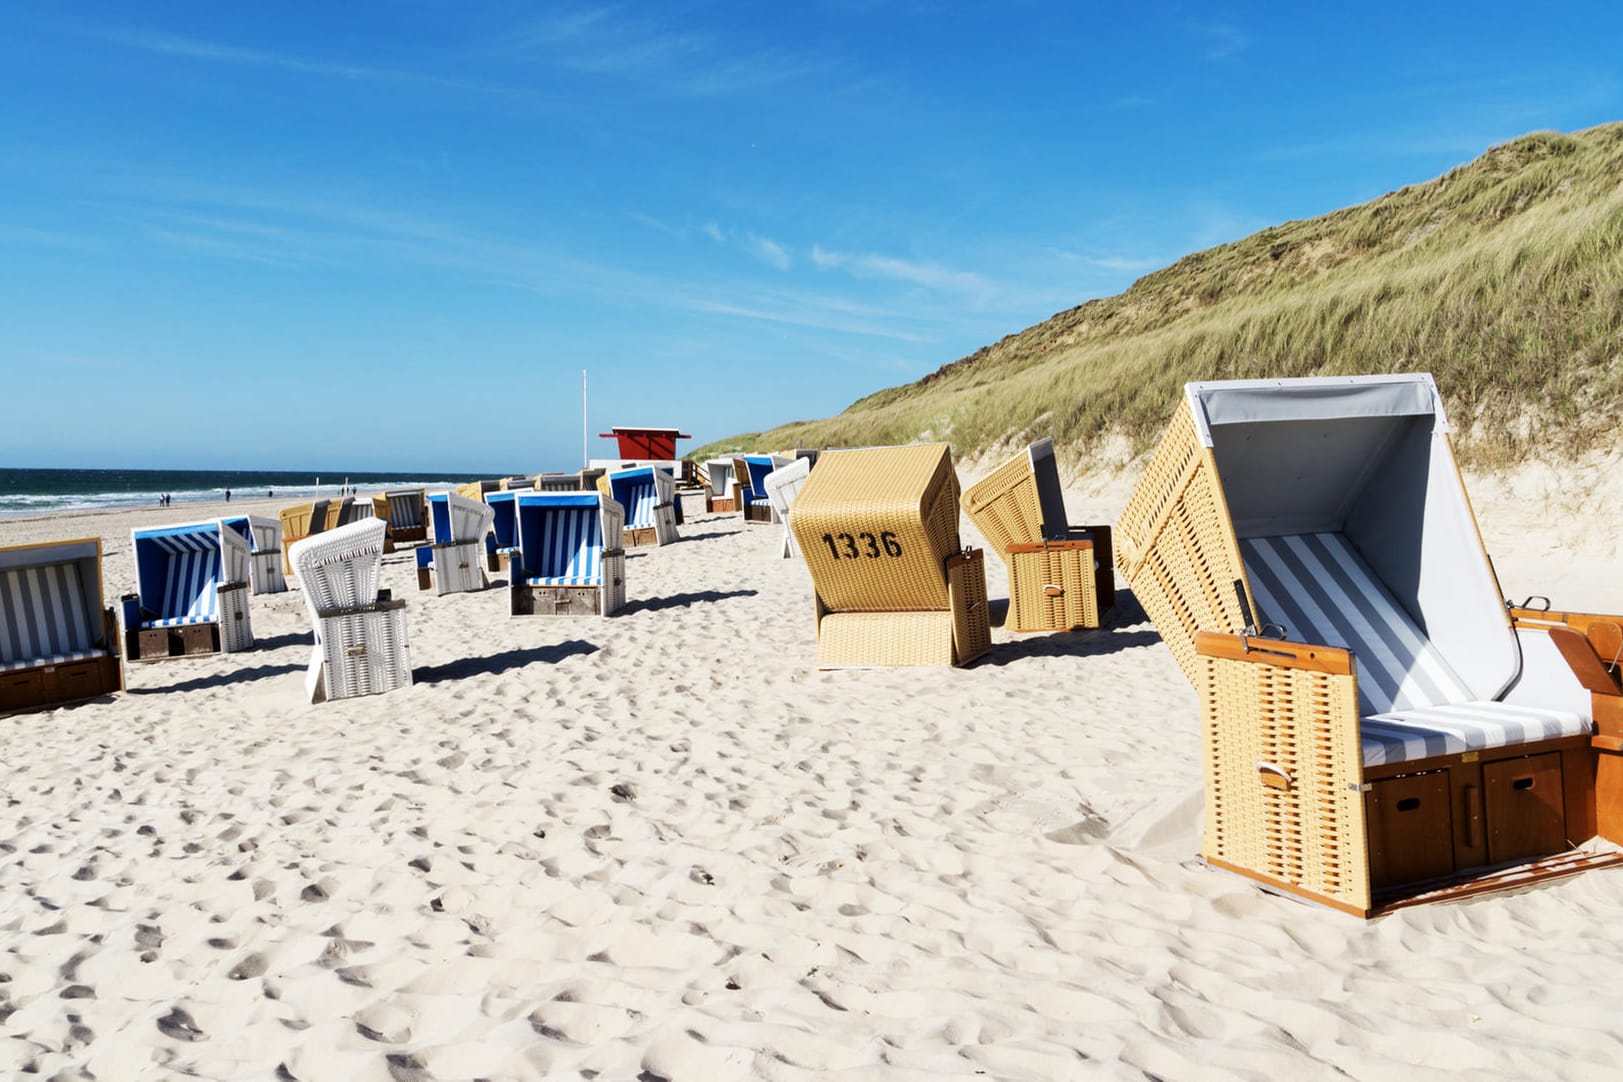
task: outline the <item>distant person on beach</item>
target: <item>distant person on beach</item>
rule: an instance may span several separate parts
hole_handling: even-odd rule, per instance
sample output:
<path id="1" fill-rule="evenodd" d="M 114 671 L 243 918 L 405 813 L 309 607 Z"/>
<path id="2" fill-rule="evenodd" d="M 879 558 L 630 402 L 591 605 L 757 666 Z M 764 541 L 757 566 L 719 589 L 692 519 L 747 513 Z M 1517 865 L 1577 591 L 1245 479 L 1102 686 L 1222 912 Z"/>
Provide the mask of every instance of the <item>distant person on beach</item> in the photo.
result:
<path id="1" fill-rule="evenodd" d="M 227 487 L 224 494 L 225 501 L 228 502 L 231 500 L 231 490 Z"/>
<path id="2" fill-rule="evenodd" d="M 267 498 L 273 498 L 274 494 L 273 490 L 267 490 Z"/>

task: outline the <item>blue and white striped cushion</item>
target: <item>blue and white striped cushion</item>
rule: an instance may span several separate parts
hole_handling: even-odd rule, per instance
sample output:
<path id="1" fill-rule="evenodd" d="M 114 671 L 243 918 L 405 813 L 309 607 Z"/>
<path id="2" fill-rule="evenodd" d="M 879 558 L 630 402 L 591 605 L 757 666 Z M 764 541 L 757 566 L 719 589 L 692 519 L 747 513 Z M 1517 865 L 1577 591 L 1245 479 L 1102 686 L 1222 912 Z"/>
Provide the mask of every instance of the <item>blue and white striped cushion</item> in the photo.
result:
<path id="1" fill-rule="evenodd" d="M 573 576 L 539 576 L 524 578 L 525 585 L 536 586 L 597 586 L 601 584 L 598 577 L 588 578 Z"/>
<path id="2" fill-rule="evenodd" d="M 1366 767 L 1413 761 L 1434 756 L 1454 754 L 1564 737 L 1591 735 L 1592 724 L 1577 715 L 1556 710 L 1522 707 L 1496 702 L 1468 702 L 1373 715 L 1362 719 L 1360 730 L 1363 762 Z"/>
<path id="3" fill-rule="evenodd" d="M 141 629 L 151 629 L 217 622 L 217 615 L 189 615 L 178 617 L 164 618 L 142 621 L 140 625 Z"/>
<path id="4" fill-rule="evenodd" d="M 34 659 L 68 655 L 88 650 L 98 637 L 99 623 L 88 610 L 77 567 L 65 563 L 0 571 L 0 662 L 34 664 Z"/>
<path id="5" fill-rule="evenodd" d="M 1475 697 L 1432 645 L 1425 634 L 1339 533 L 1321 533 L 1244 540 L 1240 543 L 1259 610 L 1258 619 L 1284 624 L 1291 640 L 1349 648 L 1357 657 L 1360 709 L 1366 715 L 1469 700 Z"/>
<path id="6" fill-rule="evenodd" d="M 107 656 L 107 650 L 90 650 L 9 661 L 0 662 L 0 672 L 5 672 L 45 665 L 57 665 Z"/>

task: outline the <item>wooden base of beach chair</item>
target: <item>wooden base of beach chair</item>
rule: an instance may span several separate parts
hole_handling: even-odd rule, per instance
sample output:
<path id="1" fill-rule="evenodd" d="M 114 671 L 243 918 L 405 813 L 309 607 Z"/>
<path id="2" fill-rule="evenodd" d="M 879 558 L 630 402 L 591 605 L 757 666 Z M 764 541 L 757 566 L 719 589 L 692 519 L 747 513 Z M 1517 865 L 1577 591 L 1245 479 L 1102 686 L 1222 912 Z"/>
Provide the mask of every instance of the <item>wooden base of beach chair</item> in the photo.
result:
<path id="1" fill-rule="evenodd" d="M 818 613 L 818 665 L 823 668 L 929 665 L 968 665 L 990 649 L 990 626 L 986 594 L 983 553 L 978 549 L 948 558 L 949 609 L 897 612 Z"/>
<path id="2" fill-rule="evenodd" d="M 216 652 L 233 653 L 252 649 L 254 641 L 248 604 L 250 591 L 247 583 L 227 583 L 218 588 L 219 621 L 160 628 L 125 630 L 125 658 L 131 661 L 150 661 L 211 654 Z"/>
<path id="3" fill-rule="evenodd" d="M 46 709 L 107 695 L 123 689 L 122 672 L 117 656 L 109 654 L 93 659 L 14 670 L 0 674 L 0 716 Z"/>
<path id="4" fill-rule="evenodd" d="M 767 524 L 778 521 L 769 503 L 752 503 L 745 506 L 743 516 L 746 522 L 761 524 Z"/>
<path id="5" fill-rule="evenodd" d="M 630 548 L 659 544 L 656 527 L 648 527 L 628 527 L 623 532 L 623 547 Z"/>
<path id="6" fill-rule="evenodd" d="M 418 544 L 426 542 L 428 538 L 426 525 L 415 527 L 391 527 L 387 539 L 395 545 L 410 544 Z"/>
<path id="7" fill-rule="evenodd" d="M 513 589 L 512 615 L 548 615 L 569 616 L 601 614 L 601 588 L 594 586 L 574 587 L 523 586 Z"/>
<path id="8" fill-rule="evenodd" d="M 732 497 L 710 497 L 707 501 L 707 511 L 714 513 L 734 513 L 738 510 Z"/>
<path id="9" fill-rule="evenodd" d="M 1091 534 L 1087 539 L 1011 545 L 1005 553 L 1008 565 L 1010 605 L 1006 625 L 1012 631 L 1049 631 L 1100 627 L 1114 605 L 1114 579 L 1109 528 L 1103 526 L 1071 531 L 1074 535 Z"/>

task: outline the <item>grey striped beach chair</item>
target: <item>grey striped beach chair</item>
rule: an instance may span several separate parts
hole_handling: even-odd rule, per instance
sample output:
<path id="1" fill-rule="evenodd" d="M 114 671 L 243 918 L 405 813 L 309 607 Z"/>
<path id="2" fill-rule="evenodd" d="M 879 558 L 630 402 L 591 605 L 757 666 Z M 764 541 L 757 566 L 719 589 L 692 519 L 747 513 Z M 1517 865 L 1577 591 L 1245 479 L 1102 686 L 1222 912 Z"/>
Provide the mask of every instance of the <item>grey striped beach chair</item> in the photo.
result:
<path id="1" fill-rule="evenodd" d="M 618 502 L 595 493 L 519 493 L 514 501 L 518 546 L 509 559 L 511 610 L 512 615 L 611 615 L 625 603 L 625 556 L 621 546 L 626 513 Z"/>
<path id="2" fill-rule="evenodd" d="M 427 499 L 426 489 L 412 489 L 390 490 L 372 498 L 372 512 L 374 516 L 387 522 L 387 539 L 390 546 L 422 543 L 428 540 Z"/>
<path id="3" fill-rule="evenodd" d="M 1193 383 L 1116 527 L 1116 564 L 1198 692 L 1206 779 L 1205 860 L 1274 887 L 1365 916 L 1419 900 L 1462 896 L 1554 877 L 1623 859 L 1615 850 L 1578 849 L 1596 837 L 1623 843 L 1623 801 L 1596 792 L 1623 794 L 1623 690 L 1615 665 L 1623 646 L 1618 618 L 1509 607 L 1501 592 L 1452 452 L 1448 420 L 1429 374 Z"/>
<path id="4" fill-rule="evenodd" d="M 185 655 L 244 651 L 254 645 L 249 609 L 250 546 L 240 533 L 219 521 L 134 529 L 131 534 L 138 590 L 121 598 L 126 651 L 129 660 L 152 660 Z"/>
<path id="5" fill-rule="evenodd" d="M 250 578 L 251 590 L 254 595 L 285 592 L 287 588 L 282 559 L 282 526 L 280 520 L 260 515 L 245 515 L 221 519 L 226 524 L 250 542 Z"/>
<path id="6" fill-rule="evenodd" d="M 294 544 L 291 556 L 315 630 L 315 643 L 306 677 L 306 691 L 312 703 L 391 691 L 413 683 L 404 603 L 379 587 L 387 526 L 381 519 L 373 518 L 338 527 Z"/>
<path id="7" fill-rule="evenodd" d="M 113 610 L 103 605 L 99 538 L 0 548 L 0 714 L 43 708 L 112 693 L 124 686 Z"/>

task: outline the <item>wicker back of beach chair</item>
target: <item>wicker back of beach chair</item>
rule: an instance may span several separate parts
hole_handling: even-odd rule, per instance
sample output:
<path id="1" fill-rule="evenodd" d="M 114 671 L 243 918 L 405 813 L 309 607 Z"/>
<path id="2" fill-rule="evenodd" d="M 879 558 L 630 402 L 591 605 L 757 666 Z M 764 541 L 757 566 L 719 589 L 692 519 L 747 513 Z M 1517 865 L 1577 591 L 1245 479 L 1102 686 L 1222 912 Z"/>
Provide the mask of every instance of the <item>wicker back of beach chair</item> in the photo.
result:
<path id="1" fill-rule="evenodd" d="M 387 692 L 412 684 L 404 601 L 394 600 L 379 586 L 387 526 L 382 519 L 370 518 L 305 539 L 292 546 L 292 558 L 314 629 L 316 640 L 306 678 L 306 689 L 311 702 Z"/>
<path id="2" fill-rule="evenodd" d="M 966 664 L 983 654 L 990 644 L 983 563 L 979 551 L 960 552 L 958 525 L 958 483 L 946 444 L 825 452 L 796 498 L 790 525 L 814 581 L 819 663 L 827 667 L 867 665 Z"/>

